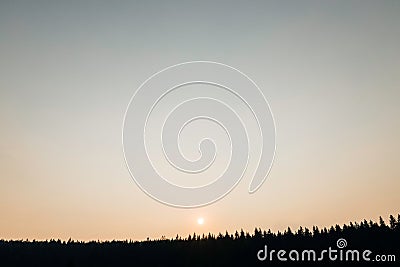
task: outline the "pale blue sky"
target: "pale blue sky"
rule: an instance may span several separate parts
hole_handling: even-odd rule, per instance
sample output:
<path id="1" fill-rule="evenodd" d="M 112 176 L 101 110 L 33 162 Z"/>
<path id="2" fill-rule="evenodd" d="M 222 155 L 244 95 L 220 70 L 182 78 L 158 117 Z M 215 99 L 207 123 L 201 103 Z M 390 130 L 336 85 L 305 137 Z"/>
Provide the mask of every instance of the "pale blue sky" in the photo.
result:
<path id="1" fill-rule="evenodd" d="M 147 237 L 186 235 L 190 232 L 214 232 L 244 228 L 251 231 L 255 227 L 278 229 L 316 224 L 322 226 L 398 213 L 400 178 L 399 160 L 400 112 L 400 1 L 307 1 L 199 2 L 69 1 L 0 1 L 0 193 L 0 238 L 143 239 Z M 129 176 L 123 161 L 121 138 L 122 119 L 129 100 L 136 88 L 152 74 L 168 66 L 191 60 L 212 60 L 234 66 L 247 74 L 259 85 L 270 104 L 275 117 L 277 129 L 277 151 L 275 164 L 267 181 L 256 194 L 247 195 L 248 181 L 242 182 L 230 195 L 213 205 L 195 210 L 181 210 L 162 205 L 142 193 Z M 198 216 L 203 216 L 206 222 L 200 228 L 196 223 Z"/>

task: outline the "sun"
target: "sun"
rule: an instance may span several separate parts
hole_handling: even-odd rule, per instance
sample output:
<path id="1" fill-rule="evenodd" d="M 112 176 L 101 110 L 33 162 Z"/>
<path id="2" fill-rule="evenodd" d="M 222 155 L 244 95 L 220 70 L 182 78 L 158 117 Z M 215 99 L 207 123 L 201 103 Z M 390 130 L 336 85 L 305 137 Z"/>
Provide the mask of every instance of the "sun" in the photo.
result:
<path id="1" fill-rule="evenodd" d="M 199 225 L 203 225 L 204 223 L 204 218 L 200 217 L 201 218 L 198 218 L 197 222 Z"/>

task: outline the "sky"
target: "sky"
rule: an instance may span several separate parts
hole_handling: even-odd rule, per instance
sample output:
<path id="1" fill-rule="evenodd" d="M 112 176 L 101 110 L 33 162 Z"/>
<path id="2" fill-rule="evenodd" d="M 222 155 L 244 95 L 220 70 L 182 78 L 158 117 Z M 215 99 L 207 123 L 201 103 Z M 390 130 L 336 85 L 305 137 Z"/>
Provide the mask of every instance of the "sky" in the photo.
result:
<path id="1" fill-rule="evenodd" d="M 141 1 L 68 1 L 0 1 L 0 239 L 56 239 L 101 240 L 124 239 L 142 240 L 148 238 L 186 236 L 190 233 L 214 233 L 244 229 L 252 232 L 255 226 L 274 231 L 313 225 L 324 226 L 377 218 L 399 213 L 400 164 L 399 160 L 400 112 L 400 2 L 394 1 L 215 1 Z M 148 77 L 166 67 L 191 60 L 217 61 L 234 67 L 249 75 L 258 85 L 268 101 L 274 116 L 276 129 L 276 153 L 274 163 L 268 178 L 256 193 L 248 194 L 249 177 L 245 177 L 231 193 L 216 203 L 195 209 L 180 209 L 161 204 L 142 192 L 130 176 L 125 164 L 121 138 L 123 118 L 129 101 L 136 90 Z M 197 224 L 199 218 L 205 219 L 202 225 Z"/>

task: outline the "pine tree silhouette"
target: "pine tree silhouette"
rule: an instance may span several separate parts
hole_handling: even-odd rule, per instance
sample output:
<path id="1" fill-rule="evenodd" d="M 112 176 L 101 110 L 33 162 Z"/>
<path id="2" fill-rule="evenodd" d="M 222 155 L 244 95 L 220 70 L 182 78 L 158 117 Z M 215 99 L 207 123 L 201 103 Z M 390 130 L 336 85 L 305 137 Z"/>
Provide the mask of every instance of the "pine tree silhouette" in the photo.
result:
<path id="1" fill-rule="evenodd" d="M 295 232 L 289 227 L 282 232 L 273 233 L 270 229 L 265 230 L 255 227 L 252 235 L 242 229 L 231 234 L 226 230 L 225 234 L 219 233 L 216 238 L 212 233 L 204 234 L 198 234 L 194 233 L 185 238 L 177 235 L 173 239 L 169 239 L 164 236 L 156 240 L 136 241 L 129 240 L 119 241 L 101 241 L 79 242 L 70 239 L 66 242 L 60 240 L 38 241 L 18 240 L 12 241 L 0 240 L 0 266 L 118 266 L 122 265 L 137 266 L 253 266 L 264 265 L 256 258 L 256 253 L 266 245 L 270 248 L 281 249 L 326 249 L 330 247 L 336 248 L 336 241 L 340 238 L 346 239 L 349 247 L 369 249 L 375 253 L 399 255 L 400 247 L 400 213 L 396 220 L 394 215 L 389 216 L 388 226 L 381 216 L 377 222 L 364 220 L 359 223 L 351 222 L 342 226 L 337 224 L 328 228 L 325 227 L 321 229 L 314 225 L 311 229 L 300 226 Z M 294 265 L 287 262 L 274 262 L 272 266 L 320 266 L 320 262 L 298 262 Z M 343 263 L 322 262 L 331 266 L 342 266 Z M 357 266 L 356 262 L 350 266 Z"/>

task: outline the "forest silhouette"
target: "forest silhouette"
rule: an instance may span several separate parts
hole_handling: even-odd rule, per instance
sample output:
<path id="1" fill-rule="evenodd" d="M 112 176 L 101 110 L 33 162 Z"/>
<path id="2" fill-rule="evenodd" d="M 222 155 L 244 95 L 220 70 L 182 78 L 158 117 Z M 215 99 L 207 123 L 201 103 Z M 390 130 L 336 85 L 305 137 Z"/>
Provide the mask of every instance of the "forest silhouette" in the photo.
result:
<path id="1" fill-rule="evenodd" d="M 19 240 L 0 240 L 0 266 L 319 266 L 323 265 L 334 266 L 399 266 L 400 256 L 400 213 L 397 218 L 391 214 L 387 224 L 381 216 L 378 222 L 364 220 L 359 222 L 333 226 L 321 229 L 314 225 L 311 229 L 304 227 L 300 227 L 294 231 L 289 227 L 283 232 L 279 231 L 275 233 L 270 230 L 264 230 L 257 228 L 251 233 L 240 230 L 233 233 L 205 234 L 201 235 L 194 233 L 186 237 L 175 236 L 172 240 L 164 237 L 155 240 L 137 241 L 128 240 L 120 241 L 97 241 L 83 242 L 71 240 L 66 241 L 56 240 L 37 241 Z M 348 244 L 344 249 L 371 250 L 371 261 L 354 260 L 350 261 L 332 261 L 325 257 L 322 261 L 309 261 L 300 259 L 299 261 L 279 261 L 276 257 L 272 260 L 260 261 L 257 257 L 257 253 L 267 245 L 268 249 L 278 251 L 282 248 L 286 251 L 312 249 L 319 251 L 331 247 L 338 250 L 337 243 L 338 239 L 345 239 Z M 395 255 L 390 261 L 378 262 L 373 258 L 377 255 Z"/>

